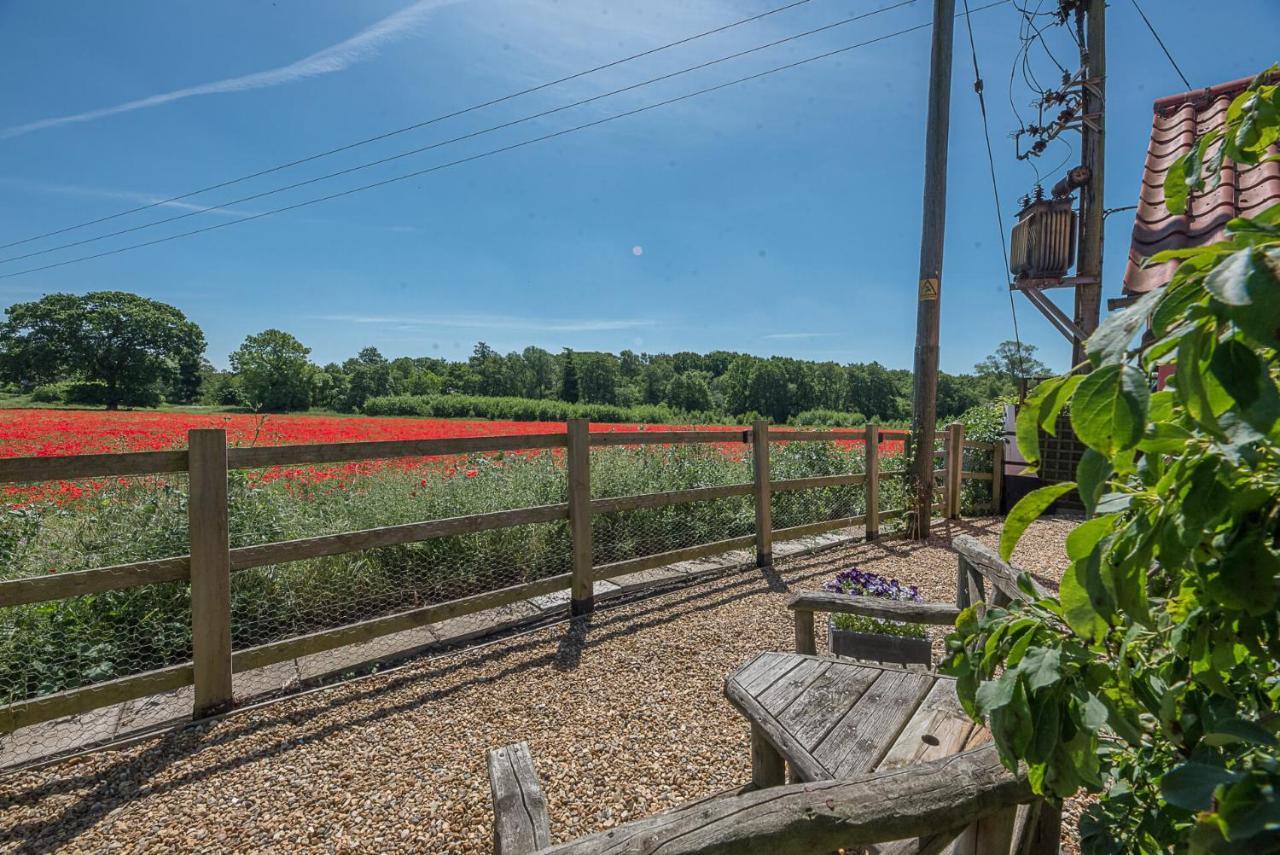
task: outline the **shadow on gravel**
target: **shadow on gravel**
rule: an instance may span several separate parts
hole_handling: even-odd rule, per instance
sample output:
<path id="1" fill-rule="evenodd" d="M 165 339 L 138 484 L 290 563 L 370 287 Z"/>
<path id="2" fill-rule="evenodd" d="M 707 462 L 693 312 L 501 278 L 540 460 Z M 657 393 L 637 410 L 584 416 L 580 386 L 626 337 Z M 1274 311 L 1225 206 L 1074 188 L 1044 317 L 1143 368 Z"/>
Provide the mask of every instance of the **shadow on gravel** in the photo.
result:
<path id="1" fill-rule="evenodd" d="M 592 615 L 586 615 L 569 621 L 560 639 L 551 665 L 558 671 L 564 672 L 576 670 L 580 663 L 583 650 L 587 643 L 587 636 L 592 620 Z"/>
<path id="2" fill-rule="evenodd" d="M 409 712 L 472 687 L 496 683 L 529 668 L 549 667 L 562 671 L 574 670 L 593 647 L 752 597 L 781 593 L 829 577 L 835 551 L 780 560 L 781 569 L 769 568 L 760 575 L 746 571 L 630 601 L 605 605 L 591 616 L 568 623 L 555 648 L 531 659 L 521 655 L 549 645 L 543 629 L 495 641 L 481 648 L 456 650 L 361 683 L 337 684 L 315 693 L 300 695 L 226 719 L 194 725 L 159 736 L 139 754 L 127 754 L 103 771 L 49 780 L 37 774 L 25 791 L 19 774 L 0 795 L 0 817 L 11 807 L 49 804 L 51 815 L 39 822 L 27 822 L 0 829 L 0 848 L 21 852 L 43 852 L 69 845 L 76 837 L 134 799 L 161 794 L 323 740 L 337 732 Z M 851 562 L 874 568 L 878 556 L 908 555 L 922 547 L 889 540 L 850 547 Z M 515 662 L 491 675 L 475 674 L 440 687 L 439 682 L 474 667 L 476 662 L 496 663 L 515 658 Z M 381 697 L 389 702 L 356 718 L 329 719 L 333 711 Z M 245 737 L 244 750 L 201 766 L 201 751 L 206 748 L 230 745 Z M 192 768 L 161 782 L 155 780 L 165 769 L 179 763 Z M 779 622 L 789 619 L 781 600 L 765 597 L 766 607 L 776 609 Z"/>

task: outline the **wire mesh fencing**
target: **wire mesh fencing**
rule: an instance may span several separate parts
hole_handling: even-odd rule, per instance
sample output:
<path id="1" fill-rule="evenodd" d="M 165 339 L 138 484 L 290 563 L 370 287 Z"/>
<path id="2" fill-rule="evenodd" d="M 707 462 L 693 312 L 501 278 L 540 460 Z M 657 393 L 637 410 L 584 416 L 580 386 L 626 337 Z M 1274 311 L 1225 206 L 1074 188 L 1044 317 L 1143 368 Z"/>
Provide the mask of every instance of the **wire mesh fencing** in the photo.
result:
<path id="1" fill-rule="evenodd" d="M 590 566 L 574 566 L 571 529 L 569 483 L 570 454 L 548 442 L 539 449 L 228 471 L 226 512 L 232 561 L 229 606 L 223 608 L 239 670 L 230 677 L 235 701 L 368 667 L 374 662 L 492 628 L 495 622 L 547 613 L 569 600 L 568 577 L 610 564 L 655 556 L 712 544 L 697 556 L 749 545 L 756 526 L 752 446 L 742 438 L 691 442 L 687 434 L 668 444 L 598 444 L 589 451 L 592 547 Z M 136 692 L 102 710 L 77 700 L 79 713 L 3 735 L 14 727 L 0 727 L 0 766 L 111 738 L 130 729 L 192 715 L 192 587 L 187 581 L 167 581 L 84 594 L 68 588 L 53 601 L 0 607 L 0 719 L 28 701 L 166 668 L 172 678 L 145 697 Z M 187 475 L 111 479 L 73 487 L 12 488 L 0 532 L 1 581 L 179 556 L 191 553 Z M 867 447 L 859 439 L 788 439 L 781 431 L 769 448 L 773 531 L 865 516 Z M 908 508 L 902 438 L 891 435 L 879 445 L 879 510 L 887 515 Z M 371 547 L 344 537 L 438 523 L 434 534 L 396 535 Z M 318 538 L 342 541 L 332 552 L 289 552 Z M 236 559 L 268 547 L 277 548 L 264 567 Z M 784 482 L 832 476 L 842 481 L 792 490 Z M 881 524 L 882 535 L 904 522 L 901 518 Z M 371 632 L 344 634 L 367 624 Z"/>
<path id="2" fill-rule="evenodd" d="M 186 582 L 167 582 L 0 607 L 0 708 L 188 662 L 191 658 L 190 587 Z M 7 486 L 0 526 L 0 580 L 38 580 L 96 568 L 182 555 L 188 551 L 186 475 L 122 477 Z M 145 719 L 145 710 L 115 707 L 37 728 L 25 728 L 0 739 L 0 768 L 113 738 L 122 722 Z"/>

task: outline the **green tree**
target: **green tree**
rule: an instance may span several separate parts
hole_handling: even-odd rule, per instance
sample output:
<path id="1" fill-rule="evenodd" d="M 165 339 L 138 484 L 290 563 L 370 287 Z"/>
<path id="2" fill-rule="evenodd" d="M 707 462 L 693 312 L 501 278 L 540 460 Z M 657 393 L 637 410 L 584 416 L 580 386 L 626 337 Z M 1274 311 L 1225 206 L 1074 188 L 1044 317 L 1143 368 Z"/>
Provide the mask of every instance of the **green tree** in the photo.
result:
<path id="1" fill-rule="evenodd" d="M 768 417 L 776 423 L 784 423 L 791 414 L 791 389 L 783 360 L 775 358 L 766 360 L 744 355 L 733 360 L 723 377 L 722 388 L 727 408 L 733 414 L 738 415 L 755 412 Z"/>
<path id="2" fill-rule="evenodd" d="M 521 354 L 527 368 L 526 376 L 528 385 L 524 389 L 523 396 L 538 399 L 554 397 L 558 380 L 556 359 L 552 354 L 541 348 L 530 346 L 524 349 Z"/>
<path id="3" fill-rule="evenodd" d="M 669 359 L 663 356 L 652 360 L 643 367 L 639 380 L 641 397 L 642 402 L 646 404 L 658 404 L 663 401 L 672 380 L 676 376 Z"/>
<path id="4" fill-rule="evenodd" d="M 848 383 L 847 408 L 864 414 L 869 418 L 894 420 L 903 418 L 908 415 L 901 403 L 899 389 L 890 372 L 877 361 L 866 364 L 853 364 L 848 367 Z"/>
<path id="5" fill-rule="evenodd" d="M 1035 355 L 1037 351 L 1037 346 L 1006 339 L 997 347 L 996 351 L 974 366 L 974 371 L 980 377 L 997 378 L 1003 382 L 1007 382 L 1007 387 L 1010 392 L 1016 391 L 1019 381 L 1029 379 L 1042 378 L 1047 376 L 1052 372 Z"/>
<path id="6" fill-rule="evenodd" d="M 673 408 L 687 412 L 706 412 L 712 410 L 712 393 L 705 374 L 699 371 L 690 371 L 673 377 L 668 386 L 665 397 L 666 402 Z"/>
<path id="7" fill-rule="evenodd" d="M 342 402 L 342 409 L 349 412 L 357 412 L 368 398 L 393 394 L 391 365 L 375 347 L 365 347 L 355 357 L 343 363 L 343 370 L 346 376 L 346 387 Z"/>
<path id="8" fill-rule="evenodd" d="M 314 369 L 308 358 L 310 350 L 290 334 L 277 329 L 268 329 L 259 334 L 248 336 L 239 348 L 230 355 L 231 368 L 238 375 L 240 390 L 246 404 L 256 411 L 280 412 L 307 408 L 311 398 L 311 375 Z"/>
<path id="9" fill-rule="evenodd" d="M 577 352 L 574 356 L 574 365 L 577 371 L 581 403 L 615 404 L 617 400 L 617 388 L 619 380 L 618 359 L 613 354 L 598 352 Z"/>
<path id="10" fill-rule="evenodd" d="M 6 320 L 0 327 L 0 378 L 26 389 L 45 383 L 73 379 L 102 384 L 105 407 L 113 410 L 122 405 L 154 401 L 162 389 L 183 380 L 183 396 L 198 382 L 200 358 L 206 348 L 202 330 L 173 306 L 126 292 L 102 291 L 82 295 L 53 294 L 33 302 L 10 305 Z"/>
<path id="11" fill-rule="evenodd" d="M 577 403 L 580 398 L 580 386 L 575 354 L 570 348 L 565 348 L 561 356 L 561 379 L 559 395 L 561 400 L 571 403 Z"/>
<path id="12" fill-rule="evenodd" d="M 958 618 L 947 665 L 968 711 L 987 720 L 1005 764 L 1025 763 L 1032 789 L 1051 798 L 1065 798 L 1083 787 L 1102 794 L 1080 821 L 1085 852 L 1280 852 L 1280 424 L 1280 209 L 1279 204 L 1250 219 L 1231 220 L 1222 243 L 1158 253 L 1148 263 L 1179 262 L 1169 284 L 1107 318 L 1086 344 L 1091 373 L 1055 378 L 1039 385 L 1018 412 L 1018 445 L 1029 463 L 1039 461 L 1038 431 L 1050 431 L 1065 406 L 1085 450 L 1075 481 L 1031 492 L 1011 510 L 1000 539 L 1007 560 L 1026 527 L 1059 495 L 1076 489 L 1091 517 L 1066 539 L 1068 566 L 1057 595 L 988 610 L 968 609 Z M 1171 167 L 1165 195 L 1176 213 L 1227 157 L 1238 166 L 1272 159 L 1280 130 L 1280 87 L 1259 79 L 1229 105 L 1224 129 L 1208 136 Z M 1152 378 L 1166 366 L 1174 369 L 1167 388 L 1151 392 Z M 1134 338 L 1149 326 L 1153 343 L 1133 351 Z"/>

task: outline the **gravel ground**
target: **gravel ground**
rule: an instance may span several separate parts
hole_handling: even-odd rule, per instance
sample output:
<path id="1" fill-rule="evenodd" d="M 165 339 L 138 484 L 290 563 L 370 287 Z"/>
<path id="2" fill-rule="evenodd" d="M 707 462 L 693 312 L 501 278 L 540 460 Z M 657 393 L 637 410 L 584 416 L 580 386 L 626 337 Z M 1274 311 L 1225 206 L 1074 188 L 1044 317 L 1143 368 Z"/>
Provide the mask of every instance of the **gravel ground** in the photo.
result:
<path id="1" fill-rule="evenodd" d="M 237 714 L 210 725 L 158 737 L 117 752 L 100 753 L 0 779 L 0 851 L 74 851 L 247 850 L 491 852 L 491 808 L 485 764 L 486 748 L 527 739 L 547 794 L 555 840 L 571 838 L 746 782 L 749 778 L 747 725 L 721 696 L 724 676 L 759 651 L 792 649 L 786 589 L 814 588 L 837 571 L 853 564 L 921 586 L 928 600 L 953 601 L 955 558 L 943 546 L 954 534 L 969 533 L 995 544 L 999 520 L 969 520 L 939 526 L 928 546 L 893 540 L 780 562 L 773 576 L 744 572 L 597 612 L 586 626 L 564 623 Z M 1051 519 L 1035 523 L 1014 561 L 1055 581 L 1061 572 L 1064 537 L 1076 522 Z"/>

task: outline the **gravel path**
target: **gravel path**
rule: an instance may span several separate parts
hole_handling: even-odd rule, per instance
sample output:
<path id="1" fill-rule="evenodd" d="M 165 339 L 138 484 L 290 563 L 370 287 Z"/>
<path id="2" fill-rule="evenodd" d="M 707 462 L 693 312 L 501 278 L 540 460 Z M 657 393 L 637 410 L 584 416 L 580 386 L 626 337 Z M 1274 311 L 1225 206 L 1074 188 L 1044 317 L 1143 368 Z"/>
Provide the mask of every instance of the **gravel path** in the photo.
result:
<path id="1" fill-rule="evenodd" d="M 0 851 L 257 850 L 491 852 L 491 808 L 484 762 L 487 748 L 527 739 L 547 793 L 554 837 L 561 841 L 746 782 L 749 777 L 747 727 L 721 695 L 724 676 L 757 652 L 794 646 L 785 588 L 812 588 L 851 564 L 921 586 L 928 600 L 953 601 L 955 558 L 943 546 L 954 534 L 971 533 L 994 545 L 999 521 L 970 520 L 939 526 L 929 546 L 893 540 L 780 562 L 773 579 L 749 571 L 600 611 L 581 630 L 564 623 L 234 715 L 214 724 L 0 779 Z M 1063 541 L 1074 521 L 1045 520 L 1029 533 L 1014 562 L 1056 580 L 1061 570 Z"/>

